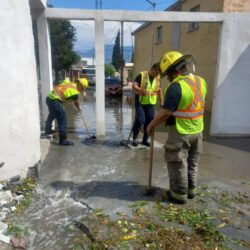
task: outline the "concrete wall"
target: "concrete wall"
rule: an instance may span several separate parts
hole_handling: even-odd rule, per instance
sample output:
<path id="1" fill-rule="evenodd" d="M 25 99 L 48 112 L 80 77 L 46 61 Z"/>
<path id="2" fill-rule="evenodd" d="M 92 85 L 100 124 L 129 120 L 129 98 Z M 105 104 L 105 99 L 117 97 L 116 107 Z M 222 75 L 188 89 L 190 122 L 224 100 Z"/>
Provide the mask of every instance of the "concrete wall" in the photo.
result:
<path id="1" fill-rule="evenodd" d="M 28 167 L 32 166 L 38 162 L 40 158 L 40 143 L 39 139 L 40 135 L 39 120 L 38 94 L 37 87 L 36 67 L 34 51 L 34 43 L 32 31 L 32 24 L 29 4 L 27 0 L 5 0 L 1 1 L 0 12 L 0 49 L 1 53 L 0 74 L 1 75 L 0 82 L 1 87 L 0 98 L 0 105 L 1 123 L 0 136 L 1 140 L 0 149 L 0 162 L 5 162 L 5 164 L 0 170 L 0 180 L 6 179 L 18 174 L 25 177 Z"/>
<path id="2" fill-rule="evenodd" d="M 216 135 L 250 135 L 250 116 L 249 112 L 250 102 L 250 83 L 249 85 L 250 77 L 250 29 L 249 30 L 250 17 L 249 13 L 236 13 L 225 15 L 221 37 L 219 55 L 217 83 L 214 93 L 212 116 L 211 134 Z"/>

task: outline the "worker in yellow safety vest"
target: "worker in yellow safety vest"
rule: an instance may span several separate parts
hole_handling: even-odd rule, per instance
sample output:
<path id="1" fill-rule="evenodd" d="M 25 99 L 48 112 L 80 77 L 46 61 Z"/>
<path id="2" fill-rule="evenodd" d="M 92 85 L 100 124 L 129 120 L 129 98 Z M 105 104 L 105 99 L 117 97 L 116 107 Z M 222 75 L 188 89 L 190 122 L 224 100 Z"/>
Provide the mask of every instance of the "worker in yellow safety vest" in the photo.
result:
<path id="1" fill-rule="evenodd" d="M 73 145 L 73 142 L 67 140 L 67 134 L 66 130 L 67 126 L 67 121 L 66 114 L 63 103 L 70 101 L 73 101 L 76 108 L 81 112 L 81 108 L 78 100 L 80 95 L 88 86 L 88 80 L 85 78 L 76 79 L 76 82 L 71 82 L 69 78 L 66 78 L 63 82 L 55 87 L 48 95 L 46 99 L 46 103 L 48 107 L 49 111 L 48 117 L 46 122 L 45 133 L 46 137 L 50 135 L 54 132 L 52 129 L 52 124 L 55 119 L 57 120 L 59 133 L 59 145 L 66 146 Z"/>
<path id="2" fill-rule="evenodd" d="M 197 75 L 188 73 L 187 65 L 192 59 L 192 55 L 183 55 L 177 51 L 168 51 L 161 59 L 159 63 L 160 72 L 162 77 L 167 76 L 170 83 L 166 90 L 163 107 L 149 125 L 147 131 L 150 136 L 154 128 L 161 123 L 166 122 L 168 129 L 168 137 L 165 146 L 165 161 L 166 159 L 169 175 L 169 184 L 170 190 L 164 194 L 170 201 L 178 203 L 185 203 L 188 198 L 194 198 L 197 190 L 197 179 L 198 163 L 202 149 L 202 132 L 204 128 L 203 120 L 205 101 L 207 90 L 206 83 L 204 79 Z"/>
<path id="3" fill-rule="evenodd" d="M 141 128 L 143 125 L 143 133 L 142 144 L 149 147 L 150 145 L 148 141 L 147 127 L 148 125 L 154 117 L 155 113 L 155 108 L 157 101 L 157 97 L 159 96 L 161 106 L 163 103 L 163 95 L 160 83 L 160 78 L 158 64 L 154 64 L 149 71 L 142 71 L 135 79 L 132 87 L 135 93 L 135 120 L 133 126 L 133 146 L 138 146 L 138 135 Z"/>

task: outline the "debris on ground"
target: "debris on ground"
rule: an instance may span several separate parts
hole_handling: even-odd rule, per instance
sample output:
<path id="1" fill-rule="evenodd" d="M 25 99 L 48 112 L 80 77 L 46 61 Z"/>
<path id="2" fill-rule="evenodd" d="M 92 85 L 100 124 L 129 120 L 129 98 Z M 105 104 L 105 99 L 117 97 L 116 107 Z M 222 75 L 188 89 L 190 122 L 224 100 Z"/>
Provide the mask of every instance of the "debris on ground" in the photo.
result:
<path id="1" fill-rule="evenodd" d="M 237 246 L 250 247 L 249 239 L 232 238 L 226 229 L 235 230 L 249 230 L 249 215 L 250 203 L 248 193 L 242 193 L 232 194 L 215 187 L 202 186 L 195 199 L 184 205 L 174 205 L 170 203 L 163 202 L 159 197 L 155 197 L 155 202 L 138 201 L 131 205 L 132 215 L 127 215 L 123 213 L 117 213 L 116 217 L 112 218 L 99 209 L 95 209 L 91 215 L 78 222 L 78 225 L 84 225 L 84 232 L 76 226 L 77 234 L 75 241 L 75 250 L 82 249 L 176 249 L 177 244 L 179 249 L 237 249 Z M 90 239 L 89 235 L 95 235 L 95 240 Z"/>
<path id="2" fill-rule="evenodd" d="M 28 240 L 27 235 L 28 237 L 28 232 L 26 228 L 20 227 L 12 223 L 8 222 L 8 216 L 12 213 L 18 214 L 23 212 L 30 204 L 32 200 L 34 190 L 36 186 L 37 180 L 35 177 L 30 177 L 23 179 L 19 176 L 13 176 L 9 181 L 5 183 L 1 183 L 0 190 L 0 241 L 8 244 L 12 244 L 13 247 L 21 249 L 26 249 Z"/>
<path id="3" fill-rule="evenodd" d="M 18 238 L 14 236 L 12 237 L 11 238 L 11 242 L 14 248 L 26 249 L 28 240 L 27 238 Z"/>

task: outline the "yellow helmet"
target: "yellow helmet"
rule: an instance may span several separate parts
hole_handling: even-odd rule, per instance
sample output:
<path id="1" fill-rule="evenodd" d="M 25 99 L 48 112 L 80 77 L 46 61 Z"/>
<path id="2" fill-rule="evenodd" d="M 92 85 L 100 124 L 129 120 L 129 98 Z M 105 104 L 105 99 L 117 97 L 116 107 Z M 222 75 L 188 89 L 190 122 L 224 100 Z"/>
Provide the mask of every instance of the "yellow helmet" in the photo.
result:
<path id="1" fill-rule="evenodd" d="M 85 78 L 80 78 L 78 79 L 81 84 L 84 88 L 87 88 L 89 85 L 88 80 Z"/>
<path id="2" fill-rule="evenodd" d="M 70 83 L 70 79 L 71 78 L 67 77 L 61 82 L 64 83 Z"/>
<path id="3" fill-rule="evenodd" d="M 190 55 L 182 55 L 180 52 L 176 51 L 170 51 L 166 53 L 165 53 L 161 59 L 160 58 L 159 67 L 162 78 L 163 77 L 166 75 L 173 69 L 180 64 L 184 65 L 185 63 L 186 65 L 186 60 L 190 58 L 192 56 Z"/>

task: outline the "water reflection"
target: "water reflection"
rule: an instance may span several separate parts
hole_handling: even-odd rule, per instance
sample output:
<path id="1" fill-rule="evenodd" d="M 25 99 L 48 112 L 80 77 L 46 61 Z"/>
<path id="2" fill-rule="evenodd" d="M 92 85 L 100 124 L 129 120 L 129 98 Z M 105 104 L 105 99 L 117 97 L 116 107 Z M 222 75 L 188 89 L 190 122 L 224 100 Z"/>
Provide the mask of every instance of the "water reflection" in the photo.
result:
<path id="1" fill-rule="evenodd" d="M 130 131 L 132 122 L 132 105 L 127 102 L 127 96 L 131 94 L 131 93 L 120 96 L 105 96 L 105 123 L 106 139 L 118 140 L 127 137 Z M 81 138 L 86 137 L 87 131 L 82 120 L 81 116 L 72 103 L 68 103 L 66 107 L 68 126 L 68 130 L 70 134 L 75 134 L 76 136 Z M 83 109 L 84 119 L 88 127 L 90 134 L 96 134 L 96 111 L 95 94 L 94 90 L 89 90 L 87 94 L 87 100 L 81 102 L 81 108 Z"/>

